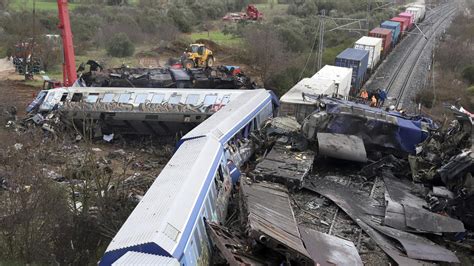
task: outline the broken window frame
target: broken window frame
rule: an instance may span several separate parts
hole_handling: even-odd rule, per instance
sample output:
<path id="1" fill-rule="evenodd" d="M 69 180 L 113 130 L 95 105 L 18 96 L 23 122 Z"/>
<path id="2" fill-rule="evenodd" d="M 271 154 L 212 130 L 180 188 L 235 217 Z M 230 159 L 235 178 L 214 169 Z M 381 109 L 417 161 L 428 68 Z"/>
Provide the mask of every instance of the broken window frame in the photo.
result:
<path id="1" fill-rule="evenodd" d="M 165 96 L 165 94 L 153 94 L 151 101 L 151 103 L 155 104 L 159 104 L 163 103 Z"/>
<path id="2" fill-rule="evenodd" d="M 122 93 L 119 95 L 118 102 L 119 103 L 129 103 L 129 102 L 131 98 L 131 93 Z M 126 100 L 125 102 L 125 97 L 127 97 Z"/>
<path id="3" fill-rule="evenodd" d="M 216 102 L 218 97 L 217 95 L 209 94 L 207 96 L 206 94 L 203 102 L 203 105 L 206 106 L 214 105 Z"/>
<path id="4" fill-rule="evenodd" d="M 181 94 L 173 94 L 173 96 L 172 94 L 168 100 L 168 104 L 179 104 L 181 100 L 182 96 Z"/>
<path id="5" fill-rule="evenodd" d="M 81 102 L 83 99 L 83 93 L 75 93 L 72 95 L 71 102 Z"/>
<path id="6" fill-rule="evenodd" d="M 199 94 L 189 94 L 186 98 L 185 104 L 190 105 L 194 105 L 194 106 L 198 105 L 199 99 Z"/>
<path id="7" fill-rule="evenodd" d="M 66 101 L 69 94 L 66 92 L 67 93 L 63 93 L 60 99 L 60 102 L 65 102 Z"/>
<path id="8" fill-rule="evenodd" d="M 113 93 L 105 93 L 101 100 L 102 103 L 112 103 L 115 96 L 115 94 Z M 108 99 L 110 96 L 110 100 Z"/>
<path id="9" fill-rule="evenodd" d="M 99 93 L 90 93 L 86 96 L 85 101 L 85 102 L 90 103 L 96 103 L 98 101 L 99 97 Z"/>
<path id="10" fill-rule="evenodd" d="M 148 94 L 146 93 L 139 93 L 135 95 L 134 103 L 137 104 L 141 104 L 146 102 L 148 98 Z"/>

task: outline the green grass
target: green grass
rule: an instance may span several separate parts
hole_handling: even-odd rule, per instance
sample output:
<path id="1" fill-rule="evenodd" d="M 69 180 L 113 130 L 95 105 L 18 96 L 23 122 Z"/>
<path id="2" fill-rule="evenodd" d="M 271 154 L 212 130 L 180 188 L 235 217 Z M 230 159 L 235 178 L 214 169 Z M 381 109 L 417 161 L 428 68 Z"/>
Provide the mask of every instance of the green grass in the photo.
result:
<path id="1" fill-rule="evenodd" d="M 265 20 L 269 20 L 273 19 L 273 17 L 277 16 L 286 15 L 287 10 L 289 5 L 287 4 L 277 4 L 277 2 L 278 1 L 274 0 L 273 7 L 268 3 L 262 4 L 258 4 L 254 5 L 258 8 L 258 10 L 264 14 L 264 18 Z"/>
<path id="2" fill-rule="evenodd" d="M 10 8 L 14 10 L 33 10 L 33 0 L 12 0 L 9 5 L 9 9 Z M 57 5 L 56 1 L 45 1 L 37 0 L 36 3 L 36 10 L 41 11 L 56 11 L 57 9 Z M 72 10 L 81 4 L 73 3 L 69 3 L 68 6 L 70 10 Z"/>
<path id="3" fill-rule="evenodd" d="M 242 40 L 231 35 L 225 35 L 220 31 L 210 31 L 208 36 L 208 32 L 198 32 L 190 34 L 190 38 L 194 41 L 200 39 L 208 39 L 220 45 L 227 46 L 234 46 L 238 45 L 242 43 Z"/>

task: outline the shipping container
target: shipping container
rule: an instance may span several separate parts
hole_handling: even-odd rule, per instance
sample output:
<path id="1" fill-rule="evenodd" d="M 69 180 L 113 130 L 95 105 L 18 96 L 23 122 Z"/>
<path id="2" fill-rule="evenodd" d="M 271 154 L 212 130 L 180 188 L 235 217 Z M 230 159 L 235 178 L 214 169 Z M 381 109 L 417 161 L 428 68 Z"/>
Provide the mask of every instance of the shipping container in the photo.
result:
<path id="1" fill-rule="evenodd" d="M 421 9 L 414 7 L 408 7 L 406 10 L 407 13 L 409 13 L 413 14 L 414 18 L 414 23 L 417 23 L 421 21 Z"/>
<path id="2" fill-rule="evenodd" d="M 424 20 L 426 13 L 426 7 L 425 5 L 417 4 L 410 4 L 409 7 L 418 8 L 420 11 L 419 21 L 420 21 Z"/>
<path id="3" fill-rule="evenodd" d="M 408 18 L 409 19 L 409 23 L 407 29 L 407 30 L 411 30 L 414 26 L 414 20 L 415 18 L 413 14 L 407 12 L 403 12 L 399 14 L 399 18 L 400 17 Z"/>
<path id="4" fill-rule="evenodd" d="M 400 25 L 402 25 L 398 22 L 388 21 L 383 21 L 380 26 L 383 28 L 386 28 L 391 30 L 392 32 L 392 47 L 394 47 L 398 42 L 400 37 L 401 29 Z"/>
<path id="5" fill-rule="evenodd" d="M 351 91 L 351 95 L 357 94 L 361 87 L 364 81 L 367 70 L 368 65 L 369 51 L 356 49 L 352 48 L 348 48 L 336 56 L 335 63 L 336 66 L 352 68 Z"/>
<path id="6" fill-rule="evenodd" d="M 365 50 L 369 51 L 368 66 L 369 70 L 374 70 L 380 60 L 382 48 L 383 41 L 381 38 L 364 36 L 361 38 L 355 43 L 354 48 L 357 49 Z"/>
<path id="7" fill-rule="evenodd" d="M 399 22 L 401 25 L 401 35 L 405 35 L 408 30 L 409 20 L 409 18 L 399 17 L 395 17 L 390 20 L 390 21 Z"/>
<path id="8" fill-rule="evenodd" d="M 335 82 L 336 90 L 335 94 L 340 96 L 345 97 L 349 96 L 351 86 L 352 72 L 352 68 L 342 67 L 330 65 L 326 65 L 322 68 L 315 74 L 310 78 L 313 80 L 332 80 Z"/>
<path id="9" fill-rule="evenodd" d="M 370 37 L 374 37 L 381 38 L 382 40 L 382 51 L 383 57 L 386 57 L 390 51 L 392 46 L 392 30 L 378 27 L 370 31 L 369 34 Z"/>
<path id="10" fill-rule="evenodd" d="M 304 78 L 294 86 L 280 98 L 279 116 L 292 116 L 296 118 L 298 122 L 302 122 L 305 118 L 315 111 L 317 107 L 312 96 L 325 95 L 332 95 L 336 89 L 335 82 L 329 79 L 323 80 L 314 80 L 310 78 Z"/>

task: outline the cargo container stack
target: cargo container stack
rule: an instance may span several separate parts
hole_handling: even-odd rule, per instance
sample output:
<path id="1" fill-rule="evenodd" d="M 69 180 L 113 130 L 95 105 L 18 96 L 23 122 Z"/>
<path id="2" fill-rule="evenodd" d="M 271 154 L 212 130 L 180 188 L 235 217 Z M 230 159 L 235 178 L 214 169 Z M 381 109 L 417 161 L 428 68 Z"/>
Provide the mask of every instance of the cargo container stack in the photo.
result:
<path id="1" fill-rule="evenodd" d="M 424 20 L 426 13 L 426 6 L 424 5 L 416 4 L 412 4 L 408 6 L 410 7 L 409 8 L 416 9 L 418 9 L 419 15 L 418 22 L 420 22 Z M 408 11 L 408 7 L 407 9 Z"/>
<path id="2" fill-rule="evenodd" d="M 388 29 L 377 27 L 370 31 L 369 34 L 370 37 L 374 37 L 381 38 L 382 40 L 382 57 L 384 58 L 388 55 L 391 50 L 392 44 L 392 31 Z"/>
<path id="3" fill-rule="evenodd" d="M 385 21 L 381 23 L 380 27 L 388 29 L 392 31 L 392 47 L 395 47 L 399 40 L 401 31 L 400 23 L 398 22 L 389 21 Z"/>
<path id="4" fill-rule="evenodd" d="M 401 36 L 404 36 L 408 30 L 408 27 L 410 23 L 409 18 L 401 17 L 395 17 L 390 20 L 390 21 L 397 22 L 399 22 L 401 27 Z"/>
<path id="5" fill-rule="evenodd" d="M 361 38 L 355 43 L 354 48 L 357 49 L 365 50 L 369 51 L 368 66 L 368 72 L 370 73 L 375 69 L 379 62 L 380 61 L 383 41 L 381 38 L 371 37 L 369 37 L 365 36 Z"/>
<path id="6" fill-rule="evenodd" d="M 414 26 L 414 15 L 410 13 L 406 12 L 403 12 L 399 14 L 398 17 L 406 18 L 410 20 L 409 21 L 407 28 L 408 31 L 412 29 Z"/>
<path id="7" fill-rule="evenodd" d="M 361 50 L 352 48 L 348 48 L 336 56 L 335 63 L 336 66 L 352 68 L 352 73 L 351 86 L 352 86 L 350 95 L 357 95 L 365 80 L 368 65 L 369 51 L 365 50 Z"/>

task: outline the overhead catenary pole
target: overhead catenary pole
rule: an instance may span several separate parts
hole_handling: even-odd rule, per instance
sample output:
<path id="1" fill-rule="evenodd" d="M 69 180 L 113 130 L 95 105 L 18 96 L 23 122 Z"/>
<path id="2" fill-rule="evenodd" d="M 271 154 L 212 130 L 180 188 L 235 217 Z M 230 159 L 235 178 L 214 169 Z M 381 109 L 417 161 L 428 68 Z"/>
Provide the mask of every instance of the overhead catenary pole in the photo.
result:
<path id="1" fill-rule="evenodd" d="M 318 51 L 317 70 L 319 71 L 322 67 L 322 61 L 324 50 L 324 42 L 325 22 L 325 11 L 324 9 L 321 11 L 320 20 L 319 36 Z"/>

